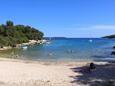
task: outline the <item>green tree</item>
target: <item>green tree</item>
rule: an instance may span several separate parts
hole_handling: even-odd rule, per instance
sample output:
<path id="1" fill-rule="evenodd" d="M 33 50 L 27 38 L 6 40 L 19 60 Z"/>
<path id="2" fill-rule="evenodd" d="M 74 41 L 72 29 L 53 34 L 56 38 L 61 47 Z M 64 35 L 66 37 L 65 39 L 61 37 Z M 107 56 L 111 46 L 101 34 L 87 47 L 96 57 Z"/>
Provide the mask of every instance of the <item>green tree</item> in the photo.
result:
<path id="1" fill-rule="evenodd" d="M 6 26 L 13 26 L 14 25 L 12 21 L 8 20 L 7 22 L 6 20 Z"/>
<path id="2" fill-rule="evenodd" d="M 14 25 L 12 21 L 7 21 L 5 26 L 4 24 L 0 25 L 0 46 L 13 46 L 17 44 L 28 42 L 30 40 L 38 40 L 43 39 L 43 34 L 44 36 L 43 32 L 40 31 L 35 28 L 31 27 L 32 26 L 18 25 Z"/>

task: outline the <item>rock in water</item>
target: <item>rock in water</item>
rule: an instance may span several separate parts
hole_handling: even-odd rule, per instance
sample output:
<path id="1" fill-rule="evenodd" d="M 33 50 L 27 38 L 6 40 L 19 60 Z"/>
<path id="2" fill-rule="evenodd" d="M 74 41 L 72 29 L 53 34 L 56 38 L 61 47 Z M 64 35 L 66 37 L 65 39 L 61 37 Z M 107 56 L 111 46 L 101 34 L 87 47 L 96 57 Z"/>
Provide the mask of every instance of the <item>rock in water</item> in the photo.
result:
<path id="1" fill-rule="evenodd" d="M 115 46 L 112 47 L 115 49 Z"/>
<path id="2" fill-rule="evenodd" d="M 112 51 L 111 55 L 115 55 L 115 51 Z"/>

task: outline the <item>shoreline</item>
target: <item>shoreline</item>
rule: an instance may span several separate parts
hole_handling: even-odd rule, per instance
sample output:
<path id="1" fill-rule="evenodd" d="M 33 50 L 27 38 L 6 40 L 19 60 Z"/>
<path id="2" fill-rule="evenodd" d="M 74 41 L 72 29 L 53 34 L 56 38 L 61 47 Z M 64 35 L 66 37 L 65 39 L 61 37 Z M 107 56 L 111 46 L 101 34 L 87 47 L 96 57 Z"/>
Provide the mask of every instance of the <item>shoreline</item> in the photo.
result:
<path id="1" fill-rule="evenodd" d="M 84 60 L 81 61 L 79 60 L 80 61 L 66 60 L 37 60 L 25 59 L 11 58 L 4 57 L 0 57 L 0 61 L 5 61 L 18 62 L 31 63 L 42 63 L 40 64 L 45 63 L 56 64 L 60 65 L 61 64 L 70 64 L 68 63 L 73 64 L 81 64 L 79 63 L 83 64 L 81 63 L 87 63 L 85 64 L 93 62 L 97 64 L 101 63 L 104 64 L 110 62 L 108 61 L 99 61 L 87 60 L 82 61 Z"/>
<path id="2" fill-rule="evenodd" d="M 83 85 L 78 83 L 78 82 L 74 83 L 70 83 L 75 79 L 70 76 L 80 76 L 81 74 L 82 73 L 72 71 L 72 68 L 77 68 L 85 66 L 88 66 L 90 62 L 59 62 L 53 63 L 55 62 L 42 62 L 26 60 L 10 59 L 4 58 L 0 58 L 0 78 L 0 85 L 5 86 L 90 86 L 88 85 Z M 108 64 L 107 62 L 93 62 L 97 65 L 103 65 Z"/>
<path id="3" fill-rule="evenodd" d="M 38 44 L 42 44 L 46 43 L 47 40 L 43 39 L 44 40 L 29 40 L 29 42 L 28 43 L 16 44 L 16 47 L 6 46 L 5 46 L 2 48 L 0 48 L 0 51 L 13 49 L 14 48 L 21 48 L 21 46 L 25 46 Z"/>
<path id="4" fill-rule="evenodd" d="M 0 86 L 91 86 L 91 83 L 98 84 L 98 85 L 95 86 L 99 86 L 99 85 L 98 82 L 103 83 L 103 82 L 98 81 L 101 80 L 103 81 L 104 78 L 105 82 L 107 82 L 113 80 L 115 81 L 115 74 L 114 72 L 115 66 L 113 66 L 113 64 L 115 65 L 115 63 L 110 64 L 110 62 L 98 61 L 87 60 L 81 61 L 61 60 L 55 60 L 57 61 L 51 60 L 47 61 L 41 60 L 34 60 L 24 59 L 12 58 L 10 55 L 9 58 L 0 58 L 0 79 Z M 93 62 L 96 66 L 96 70 L 92 71 L 92 73 L 87 73 L 86 69 L 87 71 L 91 62 Z M 31 40 L 29 43 L 24 43 L 23 45 L 37 44 L 35 40 Z M 105 84 L 104 86 L 106 86 Z"/>

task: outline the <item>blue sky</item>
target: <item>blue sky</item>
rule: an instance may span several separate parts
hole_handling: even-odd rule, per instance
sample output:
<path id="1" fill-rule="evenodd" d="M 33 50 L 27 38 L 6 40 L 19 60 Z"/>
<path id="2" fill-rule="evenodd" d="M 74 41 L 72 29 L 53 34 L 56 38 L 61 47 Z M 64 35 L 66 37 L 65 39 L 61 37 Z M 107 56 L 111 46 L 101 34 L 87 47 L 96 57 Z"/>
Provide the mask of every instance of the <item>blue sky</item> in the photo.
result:
<path id="1" fill-rule="evenodd" d="M 44 32 L 45 36 L 55 36 L 74 37 L 99 37 L 112 34 L 115 34 L 115 0 L 0 0 L 0 23 L 5 23 L 6 20 L 11 20 L 15 22 L 15 24 L 21 24 L 30 25 Z"/>

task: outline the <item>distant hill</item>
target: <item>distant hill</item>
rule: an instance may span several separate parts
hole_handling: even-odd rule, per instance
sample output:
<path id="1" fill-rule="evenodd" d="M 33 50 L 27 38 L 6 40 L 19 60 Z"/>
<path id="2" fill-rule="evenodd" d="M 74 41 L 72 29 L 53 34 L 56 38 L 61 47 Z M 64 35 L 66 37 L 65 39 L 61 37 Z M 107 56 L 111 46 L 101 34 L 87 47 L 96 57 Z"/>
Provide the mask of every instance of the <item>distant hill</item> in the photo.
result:
<path id="1" fill-rule="evenodd" d="M 105 36 L 101 38 L 115 38 L 115 35 L 111 35 L 109 36 Z"/>
<path id="2" fill-rule="evenodd" d="M 1 24 L 0 27 L 0 45 L 1 47 L 6 46 L 16 46 L 14 45 L 19 44 L 27 42 L 30 40 L 39 40 L 43 39 L 43 35 L 44 35 L 41 31 L 37 30 L 37 29 L 30 26 L 20 25 L 13 25 L 15 24 L 11 21 L 6 21 L 6 24 Z"/>

